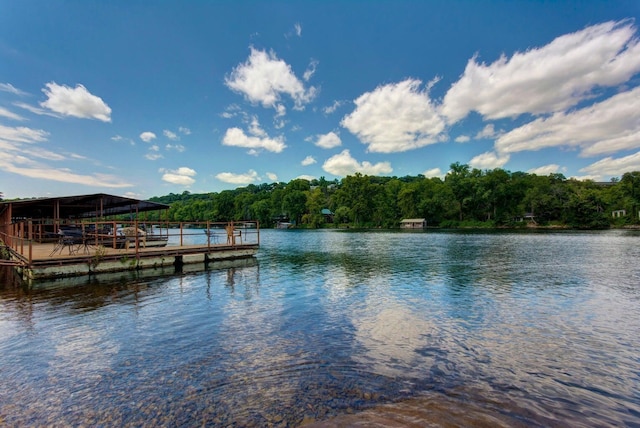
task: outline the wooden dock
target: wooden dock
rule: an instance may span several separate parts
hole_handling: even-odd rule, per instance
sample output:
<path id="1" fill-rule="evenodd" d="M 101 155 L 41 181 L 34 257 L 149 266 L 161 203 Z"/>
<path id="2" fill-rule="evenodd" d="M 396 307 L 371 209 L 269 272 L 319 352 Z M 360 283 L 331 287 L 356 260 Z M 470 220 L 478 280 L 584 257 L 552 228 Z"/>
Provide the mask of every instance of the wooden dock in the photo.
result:
<path id="1" fill-rule="evenodd" d="M 209 262 L 254 257 L 260 245 L 259 222 L 249 220 L 220 222 L 200 221 L 186 223 L 161 220 L 163 211 L 167 211 L 170 207 L 159 203 L 100 193 L 50 198 L 39 198 L 11 201 L 0 201 L 0 265 L 14 266 L 24 280 L 28 281 L 114 272 L 200 264 L 205 265 Z M 154 213 L 153 220 L 146 218 L 148 213 Z"/>
<path id="2" fill-rule="evenodd" d="M 56 243 L 43 243 L 31 245 L 31 260 L 14 251 L 10 250 L 10 260 L 4 260 L 5 264 L 14 266 L 26 281 L 30 281 L 91 274 L 132 270 L 160 268 L 198 263 L 205 264 L 212 261 L 229 260 L 241 258 L 253 257 L 258 249 L 258 244 L 244 244 L 230 245 L 224 244 L 202 245 L 168 245 L 164 247 L 134 248 L 118 249 L 87 245 L 75 250 L 64 248 L 52 255 Z"/>
<path id="3" fill-rule="evenodd" d="M 186 228 L 182 226 L 171 229 L 162 229 L 163 246 L 156 246 L 142 237 L 134 237 L 125 242 L 117 241 L 111 237 L 100 240 L 100 236 L 88 234 L 83 238 L 70 240 L 62 237 L 45 242 L 41 242 L 14 237 L 12 246 L 3 245 L 0 265 L 14 266 L 24 281 L 28 282 L 101 273 L 163 268 L 177 266 L 201 264 L 204 266 L 210 262 L 254 257 L 259 247 L 259 230 L 257 226 L 249 228 L 233 225 L 228 234 L 225 229 L 229 224 L 209 224 L 209 228 Z"/>

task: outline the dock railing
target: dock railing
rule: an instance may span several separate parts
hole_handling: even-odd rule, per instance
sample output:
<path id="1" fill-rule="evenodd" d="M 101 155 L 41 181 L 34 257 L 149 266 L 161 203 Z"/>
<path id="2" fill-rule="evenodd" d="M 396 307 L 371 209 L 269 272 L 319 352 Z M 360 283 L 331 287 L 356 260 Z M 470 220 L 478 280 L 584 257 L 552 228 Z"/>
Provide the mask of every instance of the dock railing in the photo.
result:
<path id="1" fill-rule="evenodd" d="M 75 236 L 82 236 L 84 246 L 96 247 L 104 247 L 122 250 L 128 254 L 138 252 L 151 247 L 176 247 L 197 246 L 210 248 L 221 247 L 235 247 L 260 244 L 260 230 L 258 221 L 213 222 L 209 221 L 183 222 L 153 221 L 122 221 L 118 220 L 102 221 L 75 221 L 65 220 L 53 221 L 49 219 L 32 219 L 15 222 L 0 228 L 0 240 L 26 263 L 33 262 L 33 246 L 50 243 L 55 244 L 61 240 L 66 231 L 73 230 Z"/>

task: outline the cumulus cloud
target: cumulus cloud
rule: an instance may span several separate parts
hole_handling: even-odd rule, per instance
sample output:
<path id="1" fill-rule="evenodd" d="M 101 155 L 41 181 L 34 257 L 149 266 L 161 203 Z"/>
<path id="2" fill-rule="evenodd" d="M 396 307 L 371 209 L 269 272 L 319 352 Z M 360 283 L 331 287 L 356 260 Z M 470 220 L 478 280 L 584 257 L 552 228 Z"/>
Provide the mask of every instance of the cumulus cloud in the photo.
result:
<path id="1" fill-rule="evenodd" d="M 556 164 L 548 164 L 550 165 L 546 165 L 531 169 L 527 171 L 528 173 L 533 174 L 540 176 L 547 176 L 551 174 L 557 173 L 560 169 L 560 166 Z"/>
<path id="2" fill-rule="evenodd" d="M 493 124 L 488 124 L 474 137 L 477 139 L 490 139 L 496 136 L 497 135 Z"/>
<path id="3" fill-rule="evenodd" d="M 493 169 L 502 167 L 509 161 L 510 157 L 509 155 L 504 155 L 500 156 L 493 152 L 486 152 L 476 156 L 469 161 L 469 165 L 474 168 L 483 169 Z"/>
<path id="4" fill-rule="evenodd" d="M 59 114 L 81 118 L 94 119 L 100 120 L 104 122 L 111 122 L 111 108 L 100 98 L 90 93 L 83 85 L 79 84 L 74 88 L 69 87 L 65 85 L 59 85 L 54 82 L 46 84 L 42 90 L 48 99 L 40 104 L 41 106 Z"/>
<path id="5" fill-rule="evenodd" d="M 382 162 L 375 164 L 365 161 L 360 163 L 352 157 L 349 150 L 345 148 L 342 152 L 327 159 L 323 165 L 323 170 L 333 175 L 342 176 L 352 175 L 357 172 L 367 175 L 378 175 L 391 173 L 393 170 L 389 162 Z"/>
<path id="6" fill-rule="evenodd" d="M 178 128 L 179 132 L 183 134 L 184 135 L 189 135 L 191 134 L 191 130 L 189 128 L 180 126 L 182 127 L 180 127 Z"/>
<path id="7" fill-rule="evenodd" d="M 246 62 L 239 64 L 225 79 L 225 84 L 232 90 L 242 94 L 252 103 L 261 104 L 267 108 L 275 108 L 281 101 L 283 95 L 288 95 L 294 102 L 296 109 L 301 109 L 316 96 L 316 91 L 314 87 L 305 88 L 304 84 L 297 78 L 288 64 L 277 57 L 275 53 L 258 50 L 252 47 L 250 55 Z"/>
<path id="8" fill-rule="evenodd" d="M 233 127 L 227 130 L 222 140 L 222 144 L 228 146 L 242 147 L 256 150 L 257 149 L 262 149 L 277 153 L 279 153 L 286 148 L 283 137 L 274 138 L 246 135 L 242 129 Z"/>
<path id="9" fill-rule="evenodd" d="M 234 184 L 238 184 L 245 185 L 253 183 L 259 180 L 259 177 L 256 171 L 250 170 L 246 173 L 239 174 L 228 172 L 221 172 L 214 177 L 223 182 Z"/>
<path id="10" fill-rule="evenodd" d="M 441 111 L 450 124 L 465 118 L 469 112 L 476 111 L 486 118 L 493 119 L 517 116 L 524 113 L 541 114 L 562 111 L 591 96 L 594 88 L 615 86 L 625 82 L 640 71 L 640 41 L 634 36 L 635 28 L 630 21 L 609 22 L 588 27 L 583 30 L 558 37 L 546 46 L 516 53 L 510 58 L 503 56 L 491 64 L 478 63 L 476 57 L 470 59 L 460 80 L 454 83 L 445 96 Z"/>
<path id="11" fill-rule="evenodd" d="M 637 153 L 620 158 L 607 157 L 579 170 L 583 172 L 596 176 L 619 176 L 630 171 L 640 171 L 640 152 L 635 152 Z"/>
<path id="12" fill-rule="evenodd" d="M 267 172 L 266 175 L 268 179 L 274 182 L 278 180 L 278 178 L 277 174 L 269 172 Z"/>
<path id="13" fill-rule="evenodd" d="M 362 95 L 355 100 L 356 108 L 353 112 L 343 118 L 341 125 L 357 136 L 364 143 L 368 145 L 369 151 L 383 153 L 401 152 L 429 145 L 438 141 L 438 137 L 444 130 L 445 126 L 444 122 L 438 114 L 428 94 L 429 84 L 426 90 L 420 90 L 422 81 L 413 79 L 409 79 L 398 83 L 380 86 L 373 91 Z"/>
<path id="14" fill-rule="evenodd" d="M 466 135 L 461 135 L 457 137 L 456 137 L 454 141 L 458 143 L 465 143 L 470 141 L 470 137 Z"/>
<path id="15" fill-rule="evenodd" d="M 342 142 L 339 136 L 334 132 L 330 132 L 323 135 L 318 135 L 318 139 L 315 143 L 316 146 L 326 149 L 329 149 L 341 146 Z"/>
<path id="16" fill-rule="evenodd" d="M 301 165 L 306 166 L 308 166 L 317 163 L 316 159 L 311 156 L 307 156 L 301 163 Z"/>
<path id="17" fill-rule="evenodd" d="M 172 170 L 160 169 L 160 172 L 163 173 L 162 178 L 163 181 L 173 184 L 188 186 L 192 185 L 196 181 L 193 177 L 197 174 L 195 170 L 187 167 L 181 167 L 176 170 Z"/>
<path id="18" fill-rule="evenodd" d="M 296 23 L 294 26 L 294 30 L 296 35 L 299 37 L 301 37 L 302 31 L 302 27 L 300 23 Z"/>
<path id="19" fill-rule="evenodd" d="M 139 137 L 141 140 L 148 143 L 149 142 L 156 138 L 156 134 L 152 132 L 147 131 L 142 133 L 141 133 Z"/>
<path id="20" fill-rule="evenodd" d="M 163 130 L 163 135 L 168 138 L 174 141 L 176 141 L 180 139 L 180 137 L 175 133 L 169 130 Z"/>
<path id="21" fill-rule="evenodd" d="M 508 132 L 498 138 L 495 143 L 495 149 L 502 153 L 511 153 L 528 150 L 537 150 L 549 147 L 580 147 L 582 156 L 592 156 L 639 148 L 640 142 L 640 86 L 635 89 L 615 95 L 601 102 L 582 109 L 569 112 L 559 112 L 547 118 L 540 118 Z"/>
<path id="22" fill-rule="evenodd" d="M 425 171 L 421 174 L 428 178 L 437 177 L 443 177 L 443 174 L 440 168 L 434 168 Z"/>

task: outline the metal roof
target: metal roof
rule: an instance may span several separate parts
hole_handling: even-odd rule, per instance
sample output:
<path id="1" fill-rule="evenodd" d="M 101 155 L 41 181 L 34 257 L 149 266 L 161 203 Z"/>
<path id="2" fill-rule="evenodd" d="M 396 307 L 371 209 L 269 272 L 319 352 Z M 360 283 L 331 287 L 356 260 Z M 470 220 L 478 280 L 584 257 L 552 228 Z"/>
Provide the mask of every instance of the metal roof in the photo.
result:
<path id="1" fill-rule="evenodd" d="M 95 194 L 47 198 L 26 199 L 0 202 L 0 213 L 4 212 L 10 205 L 12 218 L 89 218 L 104 217 L 122 214 L 168 209 L 170 205 L 100 193 Z M 59 211 L 56 213 L 56 206 Z"/>

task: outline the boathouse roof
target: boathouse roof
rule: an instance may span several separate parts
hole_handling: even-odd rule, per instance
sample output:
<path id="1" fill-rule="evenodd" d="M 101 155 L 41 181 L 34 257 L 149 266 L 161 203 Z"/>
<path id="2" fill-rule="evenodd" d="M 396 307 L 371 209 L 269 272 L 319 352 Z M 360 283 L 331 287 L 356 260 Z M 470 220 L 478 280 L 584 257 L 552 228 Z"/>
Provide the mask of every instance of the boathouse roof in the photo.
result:
<path id="1" fill-rule="evenodd" d="M 6 210 L 10 208 L 11 218 L 87 218 L 104 217 L 122 214 L 168 209 L 170 205 L 102 193 L 94 194 L 59 197 L 26 199 L 0 202 L 0 218 Z"/>

